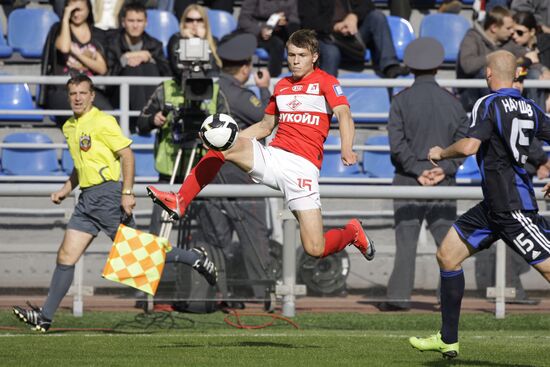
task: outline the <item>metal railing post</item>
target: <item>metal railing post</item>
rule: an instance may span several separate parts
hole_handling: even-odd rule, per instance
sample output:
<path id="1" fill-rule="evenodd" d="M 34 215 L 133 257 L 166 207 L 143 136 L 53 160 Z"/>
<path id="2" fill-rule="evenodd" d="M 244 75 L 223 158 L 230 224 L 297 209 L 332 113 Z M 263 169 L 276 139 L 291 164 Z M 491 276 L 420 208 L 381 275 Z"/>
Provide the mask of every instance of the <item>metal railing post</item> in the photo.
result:
<path id="1" fill-rule="evenodd" d="M 282 315 L 286 317 L 294 317 L 296 314 L 295 310 L 296 306 L 295 301 L 297 295 L 306 295 L 306 290 L 305 285 L 296 285 L 296 244 L 299 243 L 298 226 L 297 220 L 290 211 L 286 210 L 281 213 L 281 219 L 283 222 L 283 259 L 282 268 L 283 284 L 276 287 L 276 296 L 282 296 Z"/>
<path id="2" fill-rule="evenodd" d="M 73 298 L 73 316 L 78 317 L 83 317 L 83 291 L 84 259 L 84 253 L 76 264 L 75 267 L 75 272 L 73 285 L 75 292 Z"/>
<path id="3" fill-rule="evenodd" d="M 296 284 L 296 239 L 297 223 L 293 215 L 287 216 L 283 220 L 283 236 L 284 240 L 283 245 L 283 267 L 282 271 L 283 275 L 283 285 L 287 288 L 285 294 L 283 295 L 282 310 L 283 317 L 295 317 L 295 297 L 293 289 Z"/>
<path id="4" fill-rule="evenodd" d="M 123 82 L 120 86 L 120 113 L 121 111 L 120 120 L 120 125 L 123 132 L 126 136 L 130 136 L 129 121 L 129 86 L 128 82 Z"/>
<path id="5" fill-rule="evenodd" d="M 505 319 L 505 312 L 506 305 L 505 301 L 506 295 L 506 286 L 505 281 L 506 275 L 506 246 L 502 240 L 498 240 L 496 244 L 496 253 L 495 286 L 496 290 L 495 305 L 495 317 L 498 319 Z"/>

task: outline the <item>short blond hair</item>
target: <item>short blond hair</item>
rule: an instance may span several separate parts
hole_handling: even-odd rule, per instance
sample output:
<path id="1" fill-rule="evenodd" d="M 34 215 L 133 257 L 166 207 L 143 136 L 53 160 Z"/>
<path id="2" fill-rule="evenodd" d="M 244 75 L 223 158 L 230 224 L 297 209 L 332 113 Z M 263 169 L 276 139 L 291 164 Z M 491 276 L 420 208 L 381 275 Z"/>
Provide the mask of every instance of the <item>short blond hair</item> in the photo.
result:
<path id="1" fill-rule="evenodd" d="M 487 55 L 486 60 L 488 69 L 490 68 L 494 76 L 498 79 L 502 81 L 513 81 L 515 77 L 517 65 L 516 57 L 510 52 L 505 50 L 498 50 Z"/>

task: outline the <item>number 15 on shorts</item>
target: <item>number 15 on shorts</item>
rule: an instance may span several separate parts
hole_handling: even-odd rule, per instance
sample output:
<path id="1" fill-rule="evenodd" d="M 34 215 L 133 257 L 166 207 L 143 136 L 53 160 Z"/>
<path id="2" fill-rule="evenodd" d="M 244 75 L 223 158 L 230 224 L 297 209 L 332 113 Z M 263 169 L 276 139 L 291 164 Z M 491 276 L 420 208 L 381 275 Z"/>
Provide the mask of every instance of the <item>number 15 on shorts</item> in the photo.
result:
<path id="1" fill-rule="evenodd" d="M 306 190 L 311 191 L 312 187 L 311 186 L 312 180 L 310 179 L 298 178 L 298 186 L 303 189 Z"/>

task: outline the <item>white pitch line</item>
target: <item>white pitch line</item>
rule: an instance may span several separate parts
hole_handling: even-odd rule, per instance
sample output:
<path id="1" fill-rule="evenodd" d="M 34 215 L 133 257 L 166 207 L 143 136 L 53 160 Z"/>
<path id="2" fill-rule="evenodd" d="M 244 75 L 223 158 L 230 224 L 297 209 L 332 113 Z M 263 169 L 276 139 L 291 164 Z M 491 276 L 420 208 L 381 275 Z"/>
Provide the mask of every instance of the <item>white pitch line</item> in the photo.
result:
<path id="1" fill-rule="evenodd" d="M 328 335 L 324 334 L 246 334 L 245 332 L 236 334 L 211 334 L 205 335 L 183 334 L 121 334 L 79 334 L 79 332 L 68 332 L 64 334 L 0 334 L 0 338 L 17 337 L 26 337 L 30 336 L 41 337 L 73 337 L 77 336 L 92 337 L 127 337 L 164 338 L 170 337 L 199 339 L 200 337 L 204 339 L 222 337 L 257 337 L 261 338 L 274 337 L 291 337 L 295 338 L 318 337 L 377 337 L 397 339 L 402 339 L 410 337 L 411 335 L 390 334 L 382 335 L 366 334 L 332 333 Z M 527 335 L 499 335 L 498 339 L 550 339 L 549 335 L 537 335 L 533 336 Z M 479 335 L 469 335 L 461 338 L 486 339 L 495 339 L 494 335 L 489 336 Z"/>

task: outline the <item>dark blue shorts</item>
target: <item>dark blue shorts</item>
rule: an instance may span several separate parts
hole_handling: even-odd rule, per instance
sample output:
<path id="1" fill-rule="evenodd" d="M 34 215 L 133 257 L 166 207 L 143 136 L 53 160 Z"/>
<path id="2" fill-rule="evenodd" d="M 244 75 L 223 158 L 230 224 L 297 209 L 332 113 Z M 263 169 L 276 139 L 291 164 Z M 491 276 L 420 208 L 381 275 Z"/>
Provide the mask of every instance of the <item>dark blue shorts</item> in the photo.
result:
<path id="1" fill-rule="evenodd" d="M 474 248 L 480 250 L 490 247 L 496 240 L 501 239 L 510 247 L 532 265 L 539 263 L 550 257 L 550 228 L 547 221 L 535 211 L 490 212 L 485 202 L 481 202 L 459 217 L 453 225 L 461 238 Z"/>
<path id="2" fill-rule="evenodd" d="M 119 224 L 123 223 L 129 226 L 134 226 L 134 222 L 132 217 L 127 217 L 121 206 L 121 194 L 122 186 L 121 182 L 108 181 L 101 184 L 87 188 L 82 189 L 78 202 L 67 226 L 68 229 L 72 229 L 91 234 L 95 237 L 101 230 L 112 239 L 115 237 Z"/>

